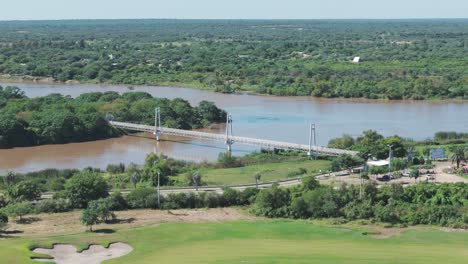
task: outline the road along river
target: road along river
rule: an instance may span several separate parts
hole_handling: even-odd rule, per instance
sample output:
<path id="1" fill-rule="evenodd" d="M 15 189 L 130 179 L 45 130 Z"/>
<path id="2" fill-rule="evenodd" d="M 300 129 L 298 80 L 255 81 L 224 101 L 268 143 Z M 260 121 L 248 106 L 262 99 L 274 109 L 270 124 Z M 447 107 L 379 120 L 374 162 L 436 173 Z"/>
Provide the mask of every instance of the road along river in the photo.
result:
<path id="1" fill-rule="evenodd" d="M 321 99 L 306 97 L 278 97 L 241 94 L 222 94 L 193 89 L 143 86 L 135 86 L 133 91 L 146 91 L 157 97 L 175 98 L 180 96 L 195 105 L 202 100 L 213 101 L 220 107 L 228 111 L 233 117 L 235 135 L 307 144 L 309 121 L 317 124 L 317 143 L 324 146 L 332 138 L 346 134 L 357 136 L 367 129 L 373 129 L 386 136 L 397 134 L 402 136 L 420 140 L 431 137 L 438 131 L 449 131 L 468 132 L 468 103 L 446 102 L 425 102 L 403 101 L 392 102 L 361 100 Z M 226 149 L 223 143 L 202 140 L 170 137 L 159 143 L 152 139 L 150 135 L 142 135 L 139 137 L 129 136 L 101 141 L 0 150 L 0 170 L 13 170 L 23 172 L 49 168 L 83 168 L 89 166 L 103 168 L 110 163 L 142 163 L 146 154 L 153 152 L 162 153 L 175 158 L 195 161 L 214 160 L 220 152 Z M 97 91 L 116 91 L 121 93 L 130 91 L 126 86 L 81 84 L 77 85 L 55 84 L 18 83 L 12 84 L 24 90 L 29 97 L 43 96 L 52 93 L 59 93 L 75 97 L 82 93 Z M 233 148 L 234 154 L 241 155 L 255 150 L 255 148 L 234 143 Z M 217 126 L 208 132 L 224 133 L 224 126 Z M 9 83 L 0 83 L 4 87 Z"/>

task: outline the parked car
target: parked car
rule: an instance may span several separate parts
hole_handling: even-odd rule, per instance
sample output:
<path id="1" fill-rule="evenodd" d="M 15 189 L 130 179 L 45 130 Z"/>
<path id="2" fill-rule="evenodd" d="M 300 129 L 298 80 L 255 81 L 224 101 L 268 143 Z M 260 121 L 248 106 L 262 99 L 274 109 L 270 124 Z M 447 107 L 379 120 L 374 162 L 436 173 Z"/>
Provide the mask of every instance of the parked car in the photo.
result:
<path id="1" fill-rule="evenodd" d="M 376 179 L 379 181 L 381 181 L 385 182 L 390 181 L 392 177 L 389 175 L 384 175 L 381 177 Z"/>

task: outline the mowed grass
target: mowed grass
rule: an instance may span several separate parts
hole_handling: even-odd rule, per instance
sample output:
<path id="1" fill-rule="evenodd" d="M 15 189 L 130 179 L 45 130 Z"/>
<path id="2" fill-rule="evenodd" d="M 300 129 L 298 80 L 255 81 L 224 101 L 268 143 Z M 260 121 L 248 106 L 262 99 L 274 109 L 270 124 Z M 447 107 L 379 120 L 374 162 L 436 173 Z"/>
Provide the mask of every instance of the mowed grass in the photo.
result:
<path id="1" fill-rule="evenodd" d="M 468 256 L 468 232 L 443 232 L 435 229 L 409 230 L 398 236 L 390 238 L 374 238 L 362 234 L 363 228 L 333 227 L 314 225 L 307 221 L 267 220 L 259 221 L 244 221 L 213 223 L 170 223 L 157 226 L 120 230 L 110 234 L 100 234 L 84 233 L 31 240 L 16 238 L 0 239 L 0 251 L 1 263 L 35 263 L 29 259 L 32 255 L 27 246 L 33 244 L 48 245 L 55 243 L 71 243 L 83 248 L 88 243 L 106 244 L 113 241 L 127 242 L 135 249 L 128 255 L 105 263 L 274 263 L 422 263 L 466 263 Z"/>
<path id="2" fill-rule="evenodd" d="M 260 173 L 261 175 L 261 182 L 269 182 L 297 177 L 299 176 L 288 176 L 288 174 L 299 171 L 300 167 L 306 169 L 308 175 L 315 174 L 321 170 L 326 172 L 330 166 L 330 161 L 322 160 L 313 160 L 303 159 L 305 160 L 288 161 L 249 165 L 244 167 L 223 169 L 207 169 L 201 170 L 202 178 L 203 182 L 207 185 L 230 185 L 256 183 L 253 174 Z M 177 180 L 183 182 L 186 176 L 184 173 L 175 177 Z"/>

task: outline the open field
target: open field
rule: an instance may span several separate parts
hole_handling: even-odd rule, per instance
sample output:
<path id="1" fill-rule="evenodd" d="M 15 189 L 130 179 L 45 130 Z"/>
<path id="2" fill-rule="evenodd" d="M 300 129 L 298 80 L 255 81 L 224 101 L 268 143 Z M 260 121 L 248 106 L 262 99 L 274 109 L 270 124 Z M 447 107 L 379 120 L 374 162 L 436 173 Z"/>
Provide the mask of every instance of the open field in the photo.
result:
<path id="1" fill-rule="evenodd" d="M 320 170 L 325 171 L 330 167 L 330 161 L 320 160 L 301 160 L 297 161 L 292 161 L 272 163 L 249 165 L 244 167 L 223 169 L 206 169 L 200 171 L 203 177 L 202 180 L 207 185 L 230 185 L 255 183 L 254 174 L 259 172 L 261 175 L 261 182 L 268 182 L 298 177 L 299 176 L 288 177 L 289 172 L 290 173 L 298 172 L 301 167 L 307 170 L 307 174 L 313 174 L 318 173 Z M 184 173 L 176 177 L 178 181 L 184 181 L 186 177 Z"/>
<path id="2" fill-rule="evenodd" d="M 28 248 L 33 245 L 49 246 L 53 243 L 70 243 L 81 249 L 86 248 L 89 243 L 106 245 L 117 241 L 127 243 L 135 249 L 130 254 L 121 258 L 111 260 L 104 263 L 435 263 L 439 262 L 450 263 L 466 263 L 468 236 L 468 232 L 448 232 L 426 227 L 420 227 L 403 229 L 375 227 L 375 226 L 364 227 L 351 224 L 339 226 L 331 226 L 325 222 L 315 221 L 267 220 L 251 217 L 234 209 L 215 209 L 211 210 L 187 210 L 167 212 L 143 210 L 124 212 L 119 213 L 119 219 L 133 215 L 135 219 L 133 223 L 99 226 L 95 228 L 108 232 L 89 233 L 76 228 L 78 221 L 76 212 L 63 214 L 49 215 L 46 223 L 52 228 L 60 224 L 69 223 L 64 230 L 49 235 L 44 228 L 38 234 L 30 233 L 41 221 L 30 223 L 31 227 L 23 233 L 14 234 L 15 238 L 0 238 L 0 254 L 3 263 L 35 263 L 29 259 L 33 255 Z M 370 232 L 381 231 L 384 235 L 375 236 L 363 235 L 366 231 Z M 141 219 L 147 220 L 144 224 Z"/>

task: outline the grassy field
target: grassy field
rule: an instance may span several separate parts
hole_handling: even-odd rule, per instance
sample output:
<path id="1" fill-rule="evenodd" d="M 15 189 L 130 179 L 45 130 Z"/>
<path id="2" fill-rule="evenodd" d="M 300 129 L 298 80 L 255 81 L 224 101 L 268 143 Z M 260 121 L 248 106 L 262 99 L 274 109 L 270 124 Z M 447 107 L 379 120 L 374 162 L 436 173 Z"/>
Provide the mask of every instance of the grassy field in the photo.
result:
<path id="1" fill-rule="evenodd" d="M 99 243 L 105 245 L 110 242 L 117 241 L 129 243 L 135 250 L 128 255 L 104 263 L 258 263 L 421 263 L 465 263 L 468 256 L 468 232 L 447 232 L 431 229 L 412 229 L 390 238 L 376 238 L 362 234 L 364 229 L 357 227 L 315 225 L 306 221 L 270 220 L 258 220 L 256 221 L 239 221 L 215 223 L 169 223 L 155 226 L 118 230 L 112 234 L 78 233 L 73 235 L 57 236 L 45 238 L 0 238 L 0 256 L 3 263 L 35 263 L 29 259 L 33 254 L 27 249 L 31 245 L 49 245 L 53 243 L 70 243 L 83 248 L 89 243 Z"/>
<path id="2" fill-rule="evenodd" d="M 319 172 L 319 170 L 326 171 L 330 165 L 330 161 L 320 160 L 306 160 L 290 161 L 272 163 L 256 164 L 238 168 L 220 169 L 209 169 L 201 170 L 202 178 L 205 184 L 210 185 L 225 185 L 246 184 L 255 182 L 253 175 L 256 173 L 261 173 L 261 182 L 268 182 L 287 179 L 289 174 L 291 173 L 298 172 L 301 167 L 307 170 L 307 174 L 314 174 Z M 185 177 L 186 177 L 184 173 L 175 177 L 179 181 L 184 181 Z M 297 176 L 289 176 L 290 177 L 299 177 Z"/>

